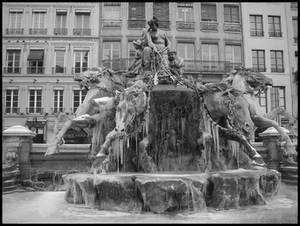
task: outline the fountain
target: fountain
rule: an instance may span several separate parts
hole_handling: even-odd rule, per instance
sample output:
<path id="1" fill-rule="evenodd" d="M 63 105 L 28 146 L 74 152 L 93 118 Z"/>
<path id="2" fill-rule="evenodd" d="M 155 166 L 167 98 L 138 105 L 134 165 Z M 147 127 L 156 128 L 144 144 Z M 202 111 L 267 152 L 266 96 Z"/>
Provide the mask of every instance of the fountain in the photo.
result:
<path id="1" fill-rule="evenodd" d="M 263 75 L 243 68 L 232 72 L 229 76 L 220 83 L 200 85 L 193 84 L 163 63 L 164 55 L 155 48 L 150 65 L 151 70 L 146 70 L 146 61 L 138 72 L 135 76 L 129 73 L 123 81 L 121 76 L 107 68 L 95 68 L 74 78 L 89 90 L 85 100 L 76 113 L 76 118 L 66 123 L 49 146 L 46 155 L 57 153 L 64 133 L 73 126 L 89 128 L 93 131 L 91 154 L 92 167 L 90 172 L 69 174 L 63 176 L 67 189 L 65 198 L 68 202 L 105 210 L 132 211 L 136 212 L 149 211 L 156 213 L 185 210 L 204 211 L 208 207 L 219 209 L 237 208 L 243 206 L 265 204 L 267 200 L 277 194 L 280 184 L 280 173 L 272 169 L 267 169 L 261 157 L 251 145 L 249 139 L 254 131 L 254 126 L 259 127 L 261 122 L 266 127 L 274 126 L 286 141 L 286 157 L 294 153 L 289 145 L 290 141 L 283 130 L 276 126 L 272 120 L 267 120 L 255 112 L 257 106 L 253 105 L 252 96 L 240 88 L 249 88 L 253 93 L 269 85 L 271 81 Z M 237 81 L 242 82 L 247 86 L 236 86 Z M 144 37 L 150 37 L 143 33 Z"/>

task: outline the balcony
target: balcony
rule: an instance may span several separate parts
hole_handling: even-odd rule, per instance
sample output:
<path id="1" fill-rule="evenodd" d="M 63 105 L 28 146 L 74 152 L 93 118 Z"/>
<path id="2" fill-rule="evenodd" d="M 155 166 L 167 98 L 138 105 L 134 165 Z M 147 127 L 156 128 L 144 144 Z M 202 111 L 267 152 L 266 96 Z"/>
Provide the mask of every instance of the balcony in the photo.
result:
<path id="1" fill-rule="evenodd" d="M 298 43 L 298 37 L 293 37 L 294 43 Z"/>
<path id="2" fill-rule="evenodd" d="M 133 58 L 124 58 L 120 59 L 108 60 L 103 60 L 102 62 L 103 66 L 110 68 L 113 70 L 118 71 L 127 70 L 130 65 L 134 60 Z"/>
<path id="3" fill-rule="evenodd" d="M 250 36 L 263 37 L 264 35 L 264 31 L 260 30 L 251 30 L 250 32 Z"/>
<path id="4" fill-rule="evenodd" d="M 162 29 L 166 30 L 170 30 L 170 21 L 159 21 L 159 28 Z"/>
<path id="5" fill-rule="evenodd" d="M 14 115 L 12 114 L 17 115 L 21 114 L 20 113 L 20 108 L 15 107 L 9 108 L 11 107 L 6 107 L 5 110 L 5 115 Z"/>
<path id="6" fill-rule="evenodd" d="M 47 29 L 45 28 L 30 28 L 29 30 L 29 34 L 32 35 L 46 35 L 47 33 Z"/>
<path id="7" fill-rule="evenodd" d="M 266 72 L 266 68 L 264 67 L 256 68 L 258 67 L 254 67 L 250 69 L 254 70 L 252 71 L 259 72 Z"/>
<path id="8" fill-rule="evenodd" d="M 6 34 L 9 35 L 20 35 L 24 34 L 24 29 L 22 28 L 10 28 L 6 29 Z"/>
<path id="9" fill-rule="evenodd" d="M 67 35 L 68 29 L 66 28 L 54 28 L 54 35 Z"/>
<path id="10" fill-rule="evenodd" d="M 43 67 L 37 66 L 39 67 L 27 67 L 27 74 L 44 74 L 44 67 Z"/>
<path id="11" fill-rule="evenodd" d="M 180 21 L 176 21 L 176 26 L 177 30 L 195 30 L 195 22 Z"/>
<path id="12" fill-rule="evenodd" d="M 241 24 L 239 23 L 224 23 L 224 32 L 241 32 Z"/>
<path id="13" fill-rule="evenodd" d="M 230 71 L 232 67 L 230 67 L 230 63 L 226 61 L 206 61 L 188 60 L 184 60 L 184 71 L 187 72 L 199 72 L 218 73 L 225 73 Z"/>
<path id="14" fill-rule="evenodd" d="M 61 107 L 57 108 L 51 108 L 51 114 L 53 115 L 57 113 L 64 112 L 65 112 L 65 108 Z"/>
<path id="15" fill-rule="evenodd" d="M 229 71 L 238 69 L 244 65 L 241 63 L 236 63 L 228 62 L 226 65 L 226 71 L 228 71 L 229 69 Z"/>
<path id="16" fill-rule="evenodd" d="M 21 67 L 4 67 L 4 73 L 7 74 L 20 74 L 21 72 Z"/>
<path id="17" fill-rule="evenodd" d="M 85 71 L 89 70 L 89 68 L 85 67 L 73 67 L 72 70 L 72 74 L 79 74 Z"/>
<path id="18" fill-rule="evenodd" d="M 273 31 L 269 32 L 269 37 L 282 37 L 282 32 L 280 31 Z"/>
<path id="19" fill-rule="evenodd" d="M 122 20 L 120 19 L 102 19 L 102 22 L 103 28 L 120 28 L 122 24 Z"/>
<path id="20" fill-rule="evenodd" d="M 33 108 L 35 107 L 29 107 L 31 108 L 26 108 L 26 114 L 43 114 L 44 112 L 44 108 L 39 107 Z"/>
<path id="21" fill-rule="evenodd" d="M 73 31 L 73 35 L 83 35 L 81 36 L 85 35 L 89 35 L 87 36 L 91 35 L 91 29 L 89 28 L 82 28 L 84 29 L 80 28 L 74 28 Z"/>
<path id="22" fill-rule="evenodd" d="M 201 21 L 200 24 L 200 30 L 203 31 L 218 31 L 218 23 L 213 21 Z"/>
<path id="23" fill-rule="evenodd" d="M 138 29 L 145 28 L 146 26 L 146 20 L 142 19 L 144 20 L 140 20 L 130 19 L 132 20 L 128 20 L 128 29 Z"/>
<path id="24" fill-rule="evenodd" d="M 284 72 L 284 68 L 271 68 L 271 72 L 279 73 L 283 73 Z"/>
<path id="25" fill-rule="evenodd" d="M 62 67 L 56 66 L 57 67 L 52 67 L 52 74 L 65 74 L 66 72 L 66 67 Z"/>

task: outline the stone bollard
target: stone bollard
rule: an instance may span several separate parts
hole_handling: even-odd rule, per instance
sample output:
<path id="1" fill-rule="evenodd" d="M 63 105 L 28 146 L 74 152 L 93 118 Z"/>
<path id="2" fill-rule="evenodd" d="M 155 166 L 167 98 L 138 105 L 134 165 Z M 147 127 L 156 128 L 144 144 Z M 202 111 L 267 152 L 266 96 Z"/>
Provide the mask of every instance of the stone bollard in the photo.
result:
<path id="1" fill-rule="evenodd" d="M 283 151 L 282 144 L 280 140 L 280 135 L 277 130 L 273 127 L 271 127 L 258 135 L 263 138 L 263 144 L 267 149 L 267 162 L 268 168 L 273 169 L 279 171 L 281 160 L 282 162 L 283 156 Z M 281 127 L 286 133 L 290 135 L 289 132 L 290 131 L 285 128 Z"/>
<path id="2" fill-rule="evenodd" d="M 2 160 L 3 158 L 2 164 L 8 163 L 7 161 L 10 157 L 11 156 L 15 155 L 16 157 L 17 164 L 19 165 L 20 173 L 20 179 L 21 181 L 25 180 L 30 179 L 30 170 L 31 166 L 30 161 L 30 152 L 32 148 L 32 142 L 33 138 L 35 135 L 35 133 L 31 131 L 27 128 L 23 126 L 17 125 L 15 126 L 9 127 L 9 128 L 3 131 L 3 143 Z"/>

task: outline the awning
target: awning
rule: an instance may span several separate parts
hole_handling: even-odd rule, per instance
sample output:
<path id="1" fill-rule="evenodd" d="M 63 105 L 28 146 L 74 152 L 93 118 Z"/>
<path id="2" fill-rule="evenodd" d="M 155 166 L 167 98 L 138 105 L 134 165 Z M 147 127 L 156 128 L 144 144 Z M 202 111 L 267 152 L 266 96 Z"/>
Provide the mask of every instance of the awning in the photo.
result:
<path id="1" fill-rule="evenodd" d="M 30 50 L 30 53 L 28 57 L 28 60 L 43 60 L 43 56 L 44 52 L 43 50 Z"/>
<path id="2" fill-rule="evenodd" d="M 77 9 L 76 8 L 75 13 L 79 13 L 90 14 L 91 12 L 91 10 L 87 9 Z"/>

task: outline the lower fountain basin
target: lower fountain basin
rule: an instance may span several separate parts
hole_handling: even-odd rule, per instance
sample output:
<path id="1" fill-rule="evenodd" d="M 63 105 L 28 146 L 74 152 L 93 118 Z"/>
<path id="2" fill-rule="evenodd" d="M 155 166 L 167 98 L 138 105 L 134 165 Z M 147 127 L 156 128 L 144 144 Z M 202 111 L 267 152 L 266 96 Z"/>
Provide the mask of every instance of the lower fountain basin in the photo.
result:
<path id="1" fill-rule="evenodd" d="M 199 211 L 205 211 L 207 207 L 212 207 L 216 209 L 231 209 L 243 206 L 266 204 L 266 200 L 277 194 L 280 186 L 281 175 L 277 171 L 264 168 L 254 170 L 242 169 L 206 173 L 192 172 L 164 172 L 155 174 L 135 173 L 117 173 L 99 174 L 95 175 L 86 173 L 80 173 L 64 175 L 63 178 L 67 188 L 65 198 L 69 203 L 82 204 L 102 210 L 111 210 L 137 212 L 150 211 L 156 213 L 162 213 L 174 211 L 194 210 Z"/>

